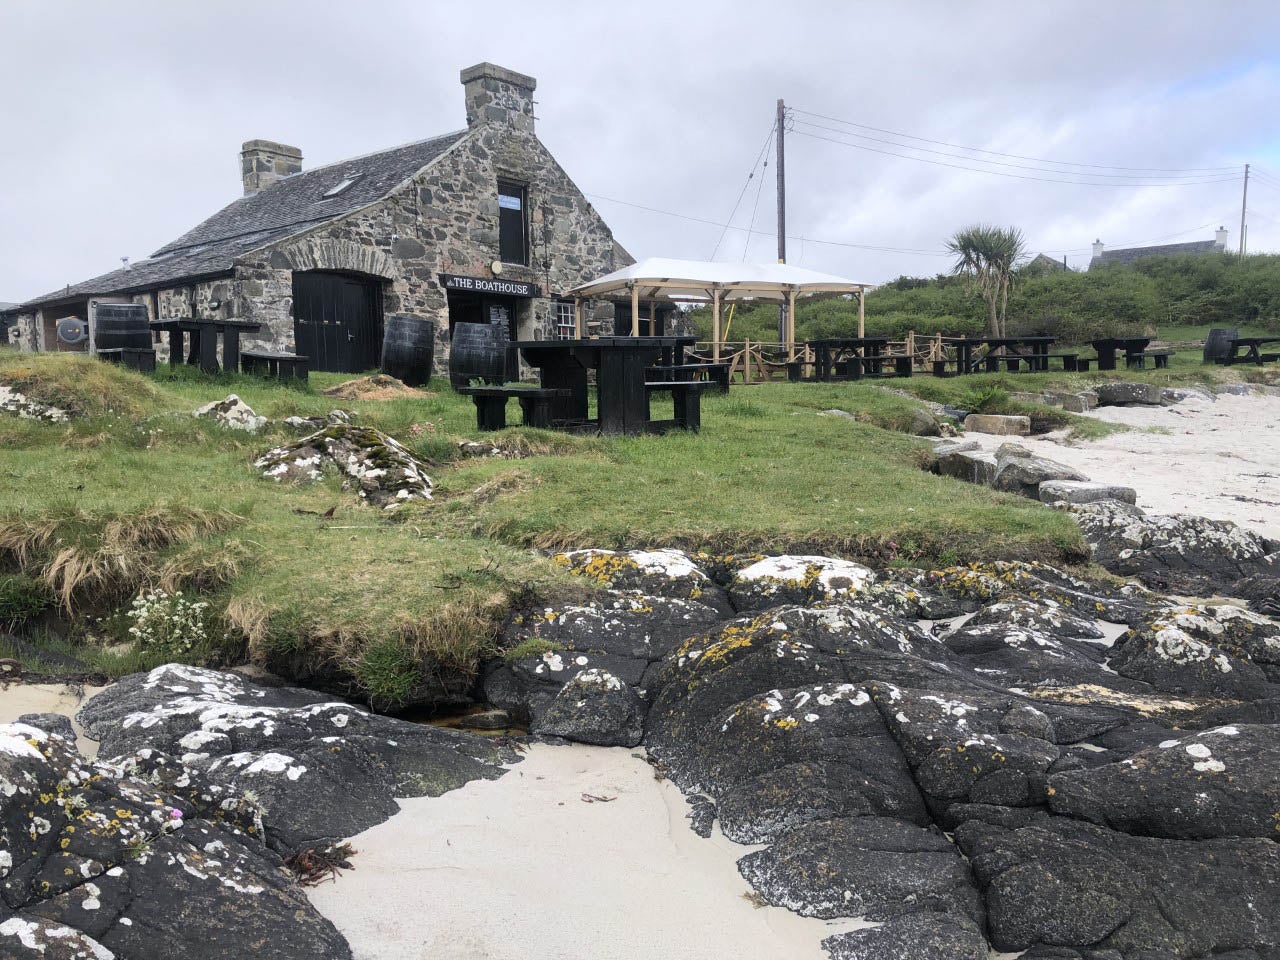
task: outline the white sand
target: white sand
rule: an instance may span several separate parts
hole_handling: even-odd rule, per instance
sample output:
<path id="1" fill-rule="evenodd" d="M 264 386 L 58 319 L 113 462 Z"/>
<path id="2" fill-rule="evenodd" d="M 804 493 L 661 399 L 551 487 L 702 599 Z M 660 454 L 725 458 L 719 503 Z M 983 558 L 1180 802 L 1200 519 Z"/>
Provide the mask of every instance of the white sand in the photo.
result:
<path id="1" fill-rule="evenodd" d="M 7 685 L 0 685 L 0 723 L 14 722 L 21 715 L 32 713 L 57 713 L 70 717 L 77 734 L 77 745 L 83 755 L 90 758 L 96 757 L 98 746 L 96 742 L 85 738 L 83 728 L 73 719 L 82 704 L 104 688 L 100 686 L 74 687 L 62 684 L 28 684 L 12 683 Z"/>
<path id="2" fill-rule="evenodd" d="M 1182 513 L 1232 521 L 1259 534 L 1280 540 L 1280 397 L 1223 395 L 1214 400 L 1191 398 L 1170 407 L 1102 407 L 1089 415 L 1136 428 L 1098 440 L 1064 443 L 1059 439 L 1012 438 L 970 433 L 965 436 L 979 439 L 988 450 L 1010 439 L 1037 453 L 1072 467 L 1095 481 L 1135 487 L 1140 507 L 1155 514 Z M 1143 432 L 1147 428 L 1158 428 L 1159 432 Z"/>
<path id="3" fill-rule="evenodd" d="M 658 781 L 638 750 L 533 744 L 524 760 L 498 781 L 477 781 L 442 797 L 404 800 L 400 815 L 352 839 L 354 868 L 335 881 L 307 891 L 312 901 L 346 935 L 357 960 L 725 960 L 826 960 L 821 938 L 866 924 L 808 919 L 778 908 L 755 906 L 743 896 L 750 890 L 738 874 L 734 862 L 751 849 L 716 836 L 703 840 L 689 829 L 684 798 L 671 783 Z M 584 802 L 583 795 L 617 797 L 611 802 Z"/>

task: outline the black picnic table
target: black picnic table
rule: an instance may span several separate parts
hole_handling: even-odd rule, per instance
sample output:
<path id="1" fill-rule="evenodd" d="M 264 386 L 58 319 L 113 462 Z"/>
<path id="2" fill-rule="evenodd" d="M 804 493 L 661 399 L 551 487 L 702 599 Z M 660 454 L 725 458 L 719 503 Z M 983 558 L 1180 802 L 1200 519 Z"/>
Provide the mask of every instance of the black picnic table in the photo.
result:
<path id="1" fill-rule="evenodd" d="M 1280 358 L 1280 354 L 1264 354 L 1260 349 L 1267 343 L 1280 343 L 1280 337 L 1237 337 L 1228 341 L 1226 355 L 1220 362 L 1229 365 L 1240 363 L 1253 363 L 1260 366 L 1266 362 L 1273 361 Z M 1240 355 L 1241 348 L 1246 352 Z"/>
<path id="2" fill-rule="evenodd" d="M 864 337 L 860 338 L 825 338 L 807 341 L 807 345 L 814 351 L 814 379 L 818 381 L 831 381 L 839 379 L 858 379 L 865 375 L 878 375 L 882 372 L 883 354 L 889 341 L 889 337 Z M 844 365 L 846 372 L 839 372 L 839 365 Z"/>
<path id="3" fill-rule="evenodd" d="M 203 372 L 213 374 L 218 372 L 217 340 L 221 336 L 223 365 L 228 372 L 237 372 L 240 364 L 239 337 L 241 333 L 255 333 L 261 329 L 261 323 L 230 318 L 220 319 L 206 319 L 186 317 L 175 317 L 152 321 L 149 326 L 155 331 L 169 333 L 170 365 L 175 366 L 182 362 L 185 354 L 187 364 L 198 364 Z M 185 351 L 185 338 L 188 332 L 191 336 L 190 352 Z"/>
<path id="4" fill-rule="evenodd" d="M 1058 338 L 1046 336 L 1025 336 L 1021 337 L 967 337 L 955 342 L 958 374 L 976 373 L 984 366 L 990 372 L 994 372 L 994 364 L 1004 360 L 1012 369 L 1017 363 L 1026 362 L 1031 373 L 1048 371 L 1049 351 Z M 982 346 L 988 347 L 985 354 L 975 357 L 973 351 Z"/>
<path id="5" fill-rule="evenodd" d="M 598 429 L 602 434 L 636 434 L 648 432 L 650 428 L 649 408 L 646 389 L 646 369 L 660 362 L 667 367 L 683 365 L 685 351 L 698 341 L 694 336 L 613 337 L 514 342 L 510 345 L 519 350 L 526 362 L 539 370 L 541 386 L 545 389 L 568 391 L 552 400 L 552 421 L 568 425 L 588 425 L 588 371 L 596 370 Z"/>
<path id="6" fill-rule="evenodd" d="M 1124 351 L 1126 367 L 1135 365 L 1131 358 L 1143 354 L 1152 339 L 1148 337 L 1119 337 L 1115 338 L 1103 338 L 1090 341 L 1091 345 L 1097 353 L 1097 370 L 1117 370 L 1117 352 Z"/>

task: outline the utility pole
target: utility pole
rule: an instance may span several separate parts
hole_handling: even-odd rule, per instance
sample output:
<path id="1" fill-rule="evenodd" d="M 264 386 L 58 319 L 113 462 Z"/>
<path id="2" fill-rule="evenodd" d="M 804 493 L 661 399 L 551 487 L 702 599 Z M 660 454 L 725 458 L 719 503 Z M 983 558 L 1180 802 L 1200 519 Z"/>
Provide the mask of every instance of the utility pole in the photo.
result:
<path id="1" fill-rule="evenodd" d="M 1246 163 L 1243 186 L 1242 205 L 1240 236 L 1240 256 L 1242 260 L 1245 255 L 1246 249 L 1246 222 L 1247 196 L 1250 168 L 1250 164 Z"/>
<path id="2" fill-rule="evenodd" d="M 785 149 L 784 145 L 785 115 L 784 99 L 777 99 L 775 119 L 776 142 L 777 213 L 777 257 L 779 265 L 786 263 L 786 223 L 785 200 Z M 786 342 L 787 307 L 783 303 L 779 308 L 778 333 L 779 342 Z"/>

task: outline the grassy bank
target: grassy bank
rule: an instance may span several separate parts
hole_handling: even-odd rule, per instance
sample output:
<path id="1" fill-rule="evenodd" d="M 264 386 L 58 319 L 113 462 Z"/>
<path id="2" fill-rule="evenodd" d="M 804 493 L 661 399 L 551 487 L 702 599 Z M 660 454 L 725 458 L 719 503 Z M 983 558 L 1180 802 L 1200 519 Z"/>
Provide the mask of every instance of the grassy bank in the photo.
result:
<path id="1" fill-rule="evenodd" d="M 306 387 L 190 374 L 145 376 L 72 356 L 25 357 L 0 351 L 0 382 L 21 384 L 49 402 L 70 397 L 83 416 L 64 425 L 0 418 L 0 578 L 0 627 L 21 608 L 26 632 L 54 621 L 73 622 L 95 668 L 118 673 L 170 658 L 174 651 L 133 645 L 121 609 L 140 591 L 158 588 L 202 597 L 210 603 L 209 640 L 189 656 L 211 662 L 307 663 L 309 670 L 355 678 L 351 692 L 391 707 L 442 670 L 461 683 L 493 646 L 498 624 L 515 598 L 584 590 L 533 548 L 672 545 L 725 552 L 799 551 L 832 553 L 882 563 L 939 564 L 1014 557 L 1071 563 L 1085 556 L 1072 520 L 1024 499 L 934 476 L 920 469 L 929 445 L 905 433 L 918 409 L 914 401 L 871 384 L 769 384 L 704 399 L 702 434 L 590 439 L 518 428 L 485 438 L 535 454 L 521 459 L 463 458 L 456 441 L 477 436 L 472 402 L 443 388 L 393 398 L 337 400 L 321 391 L 350 378 L 318 373 Z M 259 477 L 252 459 L 293 434 L 275 424 L 260 436 L 227 430 L 190 416 L 194 407 L 235 391 L 259 413 L 274 418 L 321 415 L 337 406 L 391 434 L 431 463 L 436 498 L 388 513 L 363 505 L 333 477 L 308 487 L 282 486 Z M 1081 385 L 1093 378 L 1049 374 L 893 382 L 921 397 L 955 403 L 1048 386 Z M 1172 382 L 1190 371 L 1142 374 Z"/>

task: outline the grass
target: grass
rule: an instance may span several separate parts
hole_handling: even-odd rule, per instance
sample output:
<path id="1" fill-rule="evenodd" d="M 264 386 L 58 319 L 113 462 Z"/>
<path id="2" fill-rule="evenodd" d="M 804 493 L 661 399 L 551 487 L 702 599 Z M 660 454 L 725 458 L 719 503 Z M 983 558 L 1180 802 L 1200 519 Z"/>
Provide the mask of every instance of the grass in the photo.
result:
<path id="1" fill-rule="evenodd" d="M 315 373 L 309 385 L 283 385 L 247 377 L 207 377 L 184 370 L 147 377 L 82 358 L 54 355 L 29 358 L 0 352 L 0 382 L 24 383 L 45 400 L 69 396 L 87 416 L 64 425 L 0 418 L 0 577 L 19 577 L 5 595 L 26 623 L 56 602 L 73 642 L 54 636 L 39 641 L 114 674 L 143 668 L 152 654 L 122 647 L 117 611 L 140 588 L 201 592 L 226 625 L 226 640 L 196 656 L 214 660 L 244 655 L 297 677 L 342 679 L 351 694 L 390 709 L 431 689 L 468 684 L 480 659 L 496 652 L 500 621 L 524 598 L 586 591 L 534 548 L 676 546 L 719 552 L 822 552 L 882 563 L 946 564 L 1002 557 L 1077 564 L 1086 557 L 1079 531 L 1069 517 L 1022 498 L 932 475 L 923 469 L 929 445 L 907 434 L 919 410 L 913 399 L 873 384 L 768 384 L 703 398 L 703 433 L 637 437 L 588 438 L 520 428 L 478 436 L 473 405 L 437 381 L 428 392 L 397 399 L 336 401 L 321 391 L 350 377 Z M 363 505 L 333 477 L 308 487 L 281 486 L 257 476 L 252 459 L 293 434 L 274 424 L 258 436 L 223 429 L 189 415 L 194 408 L 231 392 L 270 418 L 323 415 L 336 406 L 395 436 L 430 463 L 437 496 L 389 514 Z M 892 383 L 918 397 L 994 411 L 1016 407 L 1012 392 L 1053 388 L 1079 389 L 1105 375 L 992 375 L 940 380 L 924 376 Z M 1171 383 L 1231 374 L 1177 361 L 1170 370 L 1119 375 Z M 522 458 L 464 457 L 458 439 L 490 440 Z M 1036 412 L 1082 426 L 1057 409 Z M 847 411 L 853 419 L 818 415 L 829 408 Z"/>

